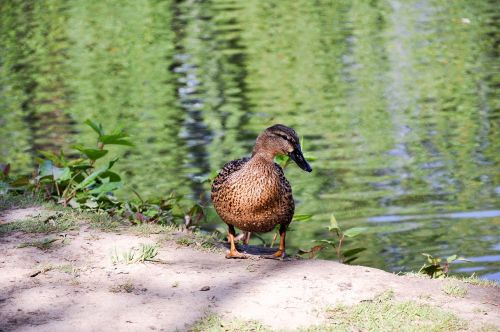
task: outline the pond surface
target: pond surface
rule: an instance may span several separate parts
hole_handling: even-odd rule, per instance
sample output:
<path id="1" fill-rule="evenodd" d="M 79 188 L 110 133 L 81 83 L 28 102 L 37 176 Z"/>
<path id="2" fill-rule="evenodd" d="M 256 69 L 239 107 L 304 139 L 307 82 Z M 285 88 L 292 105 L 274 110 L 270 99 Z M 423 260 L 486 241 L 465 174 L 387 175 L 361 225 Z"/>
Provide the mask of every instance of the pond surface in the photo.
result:
<path id="1" fill-rule="evenodd" d="M 248 155 L 260 130 L 279 122 L 294 127 L 304 139 L 304 151 L 315 158 L 312 174 L 304 172 L 294 165 L 286 169 L 297 203 L 297 213 L 315 215 L 312 221 L 293 224 L 288 241 L 290 250 L 313 247 L 312 240 L 330 237 L 326 229 L 332 212 L 342 227 L 366 226 L 369 230 L 349 245 L 367 247 L 357 262 L 391 271 L 417 271 L 424 262 L 424 252 L 440 257 L 456 254 L 467 257 L 471 262 L 454 264 L 451 272 L 475 273 L 491 280 L 500 280 L 500 160 L 498 34 L 499 11 L 497 1 L 439 0 L 337 1 L 158 1 L 148 0 L 20 1 L 0 3 L 0 159 L 11 163 L 18 174 L 32 169 L 35 150 L 67 148 L 76 142 L 91 143 L 92 133 L 82 123 L 88 117 L 110 128 L 125 126 L 134 138 L 136 148 L 115 150 L 123 157 L 119 167 L 130 185 L 119 194 L 130 197 L 131 186 L 146 196 L 164 196 L 173 191 L 206 200 L 209 187 L 197 180 L 220 168 L 226 161 Z M 322 252 L 322 257 L 335 258 L 334 252 Z"/>

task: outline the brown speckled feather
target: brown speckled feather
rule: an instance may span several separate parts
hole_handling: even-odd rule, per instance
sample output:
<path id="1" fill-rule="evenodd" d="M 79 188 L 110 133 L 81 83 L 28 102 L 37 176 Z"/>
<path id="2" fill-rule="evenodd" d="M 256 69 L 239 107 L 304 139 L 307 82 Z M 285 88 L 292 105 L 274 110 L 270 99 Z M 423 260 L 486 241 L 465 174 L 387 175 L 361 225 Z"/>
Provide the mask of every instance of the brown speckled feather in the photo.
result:
<path id="1" fill-rule="evenodd" d="M 294 204 L 291 187 L 280 166 L 275 163 L 269 163 L 259 158 L 245 158 L 232 161 L 226 164 L 213 182 L 212 191 L 212 201 L 217 212 L 225 223 L 239 228 L 244 231 L 257 232 L 266 232 L 272 230 L 276 225 L 281 224 L 287 226 L 291 222 L 294 212 Z"/>
<path id="2" fill-rule="evenodd" d="M 223 187 L 225 181 L 227 180 L 228 176 L 234 172 L 238 171 L 250 158 L 246 157 L 246 158 L 237 159 L 229 162 L 225 164 L 217 176 L 214 180 L 212 184 L 212 190 L 211 188 L 212 195 Z"/>

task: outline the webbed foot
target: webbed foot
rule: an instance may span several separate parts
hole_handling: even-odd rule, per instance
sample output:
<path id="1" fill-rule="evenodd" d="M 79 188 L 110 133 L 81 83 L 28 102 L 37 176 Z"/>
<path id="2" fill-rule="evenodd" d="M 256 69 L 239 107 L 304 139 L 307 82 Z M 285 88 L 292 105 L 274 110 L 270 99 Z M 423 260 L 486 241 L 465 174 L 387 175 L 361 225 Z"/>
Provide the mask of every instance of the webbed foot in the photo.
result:
<path id="1" fill-rule="evenodd" d="M 248 259 L 248 256 L 241 253 L 235 250 L 233 251 L 231 251 L 227 252 L 225 257 L 228 259 Z"/>
<path id="2" fill-rule="evenodd" d="M 284 260 L 286 256 L 286 254 L 284 250 L 278 250 L 275 254 L 269 255 L 264 255 L 258 256 L 261 258 L 267 259 Z"/>

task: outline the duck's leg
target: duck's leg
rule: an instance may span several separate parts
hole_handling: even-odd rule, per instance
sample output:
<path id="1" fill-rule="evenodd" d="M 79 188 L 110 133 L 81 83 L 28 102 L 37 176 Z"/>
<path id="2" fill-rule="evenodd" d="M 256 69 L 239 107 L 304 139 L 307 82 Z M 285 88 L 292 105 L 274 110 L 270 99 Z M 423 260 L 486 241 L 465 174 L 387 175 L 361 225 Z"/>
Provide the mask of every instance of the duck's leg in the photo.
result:
<path id="1" fill-rule="evenodd" d="M 236 242 L 241 240 L 242 242 L 243 240 L 243 244 L 248 245 L 250 238 L 251 234 L 252 233 L 247 231 L 243 231 L 235 237 L 235 240 Z"/>
<path id="2" fill-rule="evenodd" d="M 280 243 L 279 248 L 274 255 L 264 255 L 260 257 L 271 259 L 284 259 L 286 255 L 285 248 L 285 244 L 286 232 L 287 226 L 285 225 L 280 225 L 279 234 L 280 232 Z"/>
<path id="3" fill-rule="evenodd" d="M 236 250 L 235 241 L 235 231 L 234 226 L 230 225 L 228 225 L 228 240 L 230 244 L 230 249 L 229 253 L 226 254 L 226 258 L 238 258 L 243 259 L 248 258 L 247 256 L 241 253 Z"/>
<path id="4" fill-rule="evenodd" d="M 244 233 L 243 242 L 246 245 L 250 244 L 249 243 L 250 237 L 252 233 L 250 232 L 246 232 Z"/>

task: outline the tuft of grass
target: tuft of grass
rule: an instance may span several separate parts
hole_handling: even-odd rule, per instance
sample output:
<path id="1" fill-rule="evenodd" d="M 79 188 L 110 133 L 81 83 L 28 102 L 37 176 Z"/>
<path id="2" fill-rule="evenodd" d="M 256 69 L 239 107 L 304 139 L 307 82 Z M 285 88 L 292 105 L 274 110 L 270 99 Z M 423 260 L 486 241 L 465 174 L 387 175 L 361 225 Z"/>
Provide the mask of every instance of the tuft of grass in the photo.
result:
<path id="1" fill-rule="evenodd" d="M 176 239 L 176 244 L 183 246 L 193 247 L 194 248 L 209 251 L 216 251 L 220 249 L 217 245 L 219 241 L 217 233 L 208 234 L 199 232 L 195 232 L 191 233 L 185 233 L 180 237 Z"/>
<path id="2" fill-rule="evenodd" d="M 467 295 L 468 291 L 466 287 L 460 283 L 455 281 L 449 281 L 451 282 L 447 282 L 442 286 L 441 290 L 446 294 L 450 296 L 461 298 L 465 297 Z"/>
<path id="3" fill-rule="evenodd" d="M 113 254 L 112 252 L 111 259 L 114 264 L 120 263 L 129 264 L 150 261 L 155 262 L 159 260 L 154 259 L 158 253 L 158 244 L 143 244 L 138 248 L 133 247 L 123 252 L 119 253 L 115 247 Z"/>
<path id="4" fill-rule="evenodd" d="M 498 332 L 498 326 L 492 325 L 494 324 L 485 323 L 480 326 L 478 332 Z"/>
<path id="5" fill-rule="evenodd" d="M 49 233 L 66 231 L 78 228 L 79 218 L 78 212 L 70 210 L 66 210 L 62 211 L 55 211 L 43 212 L 36 216 L 35 217 L 6 224 L 0 225 L 0 234 L 19 231 L 27 233 Z"/>
<path id="6" fill-rule="evenodd" d="M 89 221 L 91 227 L 106 232 L 111 232 L 117 230 L 117 228 L 125 224 L 122 220 L 111 216 L 107 213 L 103 211 L 99 211 L 95 212 L 86 212 L 85 215 Z"/>
<path id="7" fill-rule="evenodd" d="M 126 264 L 130 264 L 134 262 L 135 251 L 134 248 L 119 253 L 115 247 L 114 250 L 111 255 L 111 259 L 113 264 L 123 263 Z"/>
<path id="8" fill-rule="evenodd" d="M 153 234 L 161 234 L 166 233 L 168 234 L 179 230 L 178 226 L 174 225 L 163 225 L 151 223 L 143 223 L 136 225 L 137 226 L 130 227 L 130 231 L 134 234 L 146 236 Z"/>
<path id="9" fill-rule="evenodd" d="M 153 261 L 156 256 L 158 253 L 158 245 L 156 244 L 144 244 L 139 248 L 139 252 L 136 261 L 138 262 Z"/>
<path id="10" fill-rule="evenodd" d="M 55 238 L 43 238 L 45 239 L 41 239 L 32 241 L 24 242 L 18 245 L 18 248 L 33 247 L 35 247 L 41 250 L 48 250 L 53 248 L 56 243 L 56 242 L 61 239 Z M 58 243 L 62 245 L 66 243 L 64 239 Z"/>
<path id="11" fill-rule="evenodd" d="M 49 263 L 45 263 L 47 264 L 42 264 L 37 267 L 36 270 L 35 274 L 44 273 L 48 272 L 49 271 L 56 270 L 75 276 L 76 278 L 79 274 L 80 269 L 70 264 L 66 264 L 60 265 Z"/>
<path id="12" fill-rule="evenodd" d="M 462 282 L 467 283 L 473 285 L 487 287 L 500 288 L 500 286 L 497 282 L 490 280 L 482 279 L 477 276 L 474 274 L 470 275 L 472 276 L 449 276 L 448 279 L 456 280 Z"/>
<path id="13" fill-rule="evenodd" d="M 10 193 L 4 195 L 0 195 L 0 210 L 3 210 L 19 208 L 25 208 L 42 205 L 46 204 L 41 196 L 42 195 L 35 195 L 31 193 L 26 192 L 18 195 Z"/>
<path id="14" fill-rule="evenodd" d="M 374 297 L 374 299 L 370 301 L 373 302 L 386 302 L 394 299 L 395 295 L 395 293 L 392 289 L 388 289 Z"/>
<path id="15" fill-rule="evenodd" d="M 479 278 L 477 275 L 473 274 L 470 276 L 459 276 L 461 275 L 455 276 L 456 275 L 448 276 L 444 279 L 447 280 L 453 280 L 470 284 L 478 286 L 489 287 L 500 287 L 500 286 L 497 282 L 489 280 Z M 429 279 L 430 278 L 426 275 L 421 273 L 411 272 L 405 272 L 400 274 L 412 277 Z"/>
<path id="16" fill-rule="evenodd" d="M 418 303 L 414 301 L 410 301 L 398 302 L 393 299 L 394 293 L 389 290 L 369 301 L 365 301 L 352 306 L 341 305 L 327 310 L 328 323 L 323 325 L 312 327 L 303 331 L 405 331 L 453 331 L 467 329 L 467 324 L 463 321 L 451 313 L 434 306 Z"/>
<path id="17" fill-rule="evenodd" d="M 256 321 L 247 321 L 235 319 L 227 320 L 229 321 L 224 320 L 219 316 L 213 313 L 209 313 L 202 318 L 191 327 L 188 331 L 195 332 L 221 332 L 230 331 L 253 332 L 263 332 L 272 331 L 270 328 Z"/>
<path id="18" fill-rule="evenodd" d="M 130 293 L 134 291 L 135 290 L 135 286 L 130 282 L 126 282 L 126 283 L 116 285 L 109 288 L 109 291 L 115 293 Z"/>

